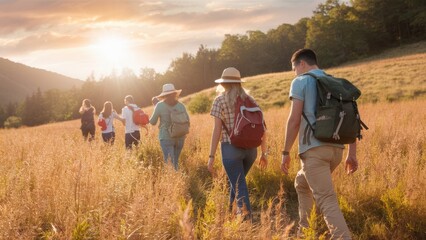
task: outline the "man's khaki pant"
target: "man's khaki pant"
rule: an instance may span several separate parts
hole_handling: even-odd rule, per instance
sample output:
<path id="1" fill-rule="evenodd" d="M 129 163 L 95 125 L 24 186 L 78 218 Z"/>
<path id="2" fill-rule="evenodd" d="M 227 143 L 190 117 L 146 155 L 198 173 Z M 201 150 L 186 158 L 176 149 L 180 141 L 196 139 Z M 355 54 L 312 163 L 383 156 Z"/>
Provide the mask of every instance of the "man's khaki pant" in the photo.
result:
<path id="1" fill-rule="evenodd" d="M 299 224 L 299 228 L 309 228 L 308 219 L 313 207 L 314 199 L 317 207 L 323 215 L 330 232 L 332 239 L 351 239 L 351 235 L 339 206 L 337 198 L 333 186 L 331 174 L 340 163 L 342 160 L 343 149 L 329 146 L 319 146 L 311 149 L 300 155 L 302 164 L 302 168 L 298 173 L 295 180 L 295 187 L 298 194 L 299 208 L 299 215 L 300 219 Z"/>

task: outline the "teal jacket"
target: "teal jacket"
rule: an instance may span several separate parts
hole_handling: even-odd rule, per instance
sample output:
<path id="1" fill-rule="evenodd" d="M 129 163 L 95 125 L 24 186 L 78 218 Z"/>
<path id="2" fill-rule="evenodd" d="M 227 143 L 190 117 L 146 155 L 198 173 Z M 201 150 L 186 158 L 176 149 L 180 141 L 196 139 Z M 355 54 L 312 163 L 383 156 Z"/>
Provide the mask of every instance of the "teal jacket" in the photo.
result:
<path id="1" fill-rule="evenodd" d="M 168 140 L 172 139 L 169 134 L 168 130 L 170 127 L 171 123 L 170 112 L 174 109 L 179 111 L 180 112 L 184 111 L 188 116 L 188 120 L 189 119 L 189 115 L 188 114 L 185 106 L 180 102 L 179 102 L 174 106 L 170 106 L 161 100 L 160 102 L 155 105 L 154 111 L 149 121 L 151 125 L 156 125 L 158 121 L 159 120 L 160 120 L 159 129 L 159 140 Z"/>

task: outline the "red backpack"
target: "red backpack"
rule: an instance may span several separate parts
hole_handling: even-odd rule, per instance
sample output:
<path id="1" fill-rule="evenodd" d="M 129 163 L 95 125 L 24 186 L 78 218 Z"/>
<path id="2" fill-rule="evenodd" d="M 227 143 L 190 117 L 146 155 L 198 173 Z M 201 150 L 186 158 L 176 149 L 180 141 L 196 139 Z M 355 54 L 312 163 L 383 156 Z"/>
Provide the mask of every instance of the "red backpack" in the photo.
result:
<path id="1" fill-rule="evenodd" d="M 141 108 L 137 108 L 136 111 L 132 106 L 128 106 L 128 107 L 133 113 L 133 122 L 137 125 L 145 125 L 149 123 L 149 118 L 148 114 L 144 113 L 144 112 Z"/>
<path id="2" fill-rule="evenodd" d="M 231 132 L 230 133 L 226 126 L 224 122 L 223 125 L 226 131 L 230 137 L 231 143 L 233 146 L 246 149 L 253 148 L 260 146 L 262 142 L 262 138 L 264 134 L 266 127 L 263 117 L 263 114 L 259 106 L 249 97 L 246 97 L 244 101 L 238 96 L 235 106 L 235 115 L 234 124 Z"/>
<path id="3" fill-rule="evenodd" d="M 99 118 L 98 121 L 98 123 L 97 123 L 100 127 L 102 131 L 105 131 L 107 129 L 107 125 L 105 119 L 101 118 Z"/>

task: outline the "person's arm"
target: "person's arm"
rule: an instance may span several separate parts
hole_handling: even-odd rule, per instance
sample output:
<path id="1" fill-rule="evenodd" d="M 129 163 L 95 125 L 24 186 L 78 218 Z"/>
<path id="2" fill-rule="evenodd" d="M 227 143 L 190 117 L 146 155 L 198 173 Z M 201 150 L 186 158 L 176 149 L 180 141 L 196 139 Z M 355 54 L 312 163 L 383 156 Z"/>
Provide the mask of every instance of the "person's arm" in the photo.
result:
<path id="1" fill-rule="evenodd" d="M 291 158 L 289 154 L 298 134 L 299 129 L 301 121 L 301 117 L 302 115 L 304 102 L 301 100 L 293 98 L 291 104 L 291 110 L 287 122 L 285 137 L 284 143 L 284 147 L 282 155 L 281 170 L 287 175 L 290 167 Z"/>
<path id="2" fill-rule="evenodd" d="M 189 122 L 190 125 L 190 117 L 186 108 L 186 107 L 182 104 L 185 111 L 185 113 Z"/>
<path id="3" fill-rule="evenodd" d="M 83 106 L 81 106 L 79 110 L 79 113 L 82 114 L 86 111 L 85 110 Z"/>
<path id="4" fill-rule="evenodd" d="M 122 122 L 125 127 L 126 123 L 126 110 L 129 111 L 130 111 L 127 107 L 127 110 L 125 106 L 124 108 L 123 106 L 121 114 Z"/>
<path id="5" fill-rule="evenodd" d="M 268 163 L 267 159 L 268 151 L 267 143 L 268 135 L 267 137 L 267 132 L 266 130 L 262 138 L 261 149 L 261 153 L 259 161 L 259 165 L 261 169 L 265 169 L 266 168 Z"/>
<path id="6" fill-rule="evenodd" d="M 218 144 L 221 136 L 222 126 L 222 121 L 220 118 L 214 117 L 214 126 L 211 140 L 208 164 L 208 169 L 210 173 L 214 174 L 214 167 L 215 155 Z"/>
<path id="7" fill-rule="evenodd" d="M 354 143 L 350 144 L 349 144 L 347 157 L 345 161 L 345 168 L 348 174 L 354 173 L 358 168 L 358 162 L 356 154 L 356 147 L 357 145 L 355 141 Z"/>
<path id="8" fill-rule="evenodd" d="M 160 107 L 159 109 L 160 104 L 159 103 L 155 106 L 154 110 L 153 115 L 152 113 L 150 120 L 149 118 L 149 123 L 152 125 L 156 125 L 158 121 L 159 115 L 159 111 Z"/>
<path id="9" fill-rule="evenodd" d="M 121 116 L 114 110 L 113 113 L 113 117 L 118 120 L 124 124 L 125 119 Z"/>

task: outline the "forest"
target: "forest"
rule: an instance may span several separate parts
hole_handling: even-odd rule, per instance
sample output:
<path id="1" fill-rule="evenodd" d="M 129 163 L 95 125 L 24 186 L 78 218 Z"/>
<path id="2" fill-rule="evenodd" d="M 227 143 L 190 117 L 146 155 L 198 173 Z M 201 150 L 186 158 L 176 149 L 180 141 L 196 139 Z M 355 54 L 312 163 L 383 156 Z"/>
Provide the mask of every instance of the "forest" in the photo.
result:
<path id="1" fill-rule="evenodd" d="M 0 127 L 33 126 L 79 118 L 78 110 L 82 100 L 86 98 L 90 99 L 99 113 L 105 100 L 112 101 L 117 109 L 121 108 L 124 96 L 132 94 L 139 106 L 145 107 L 150 105 L 152 97 L 161 92 L 161 86 L 165 83 L 173 83 L 179 89 L 183 89 L 183 96 L 214 86 L 214 80 L 220 76 L 223 69 L 230 66 L 238 68 L 244 77 L 268 73 L 287 71 L 291 69 L 290 59 L 293 52 L 301 48 L 310 48 L 315 50 L 320 60 L 319 64 L 322 69 L 340 65 L 347 62 L 374 55 L 390 48 L 426 39 L 426 2 L 422 0 L 353 0 L 349 2 L 336 0 L 328 0 L 318 6 L 310 18 L 303 18 L 294 24 L 283 24 L 264 33 L 258 30 L 249 30 L 244 34 L 226 34 L 219 49 L 208 48 L 202 44 L 198 47 L 196 54 L 184 53 L 172 61 L 165 73 L 159 73 L 151 68 L 141 68 L 138 74 L 126 68 L 120 72 L 112 70 L 110 74 L 97 79 L 93 76 L 88 76 L 82 87 L 64 91 L 59 90 L 37 91 L 20 103 L 12 102 L 0 107 Z"/>

